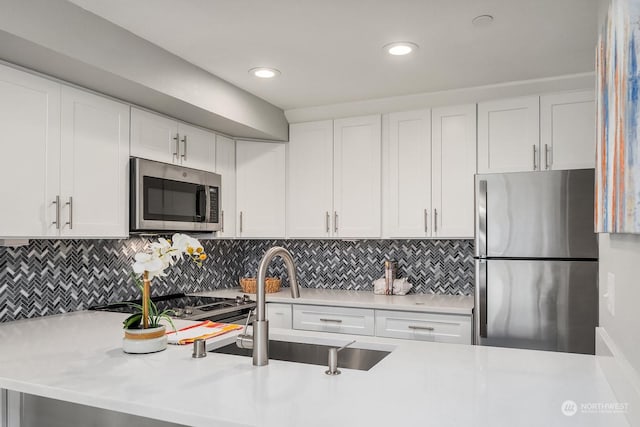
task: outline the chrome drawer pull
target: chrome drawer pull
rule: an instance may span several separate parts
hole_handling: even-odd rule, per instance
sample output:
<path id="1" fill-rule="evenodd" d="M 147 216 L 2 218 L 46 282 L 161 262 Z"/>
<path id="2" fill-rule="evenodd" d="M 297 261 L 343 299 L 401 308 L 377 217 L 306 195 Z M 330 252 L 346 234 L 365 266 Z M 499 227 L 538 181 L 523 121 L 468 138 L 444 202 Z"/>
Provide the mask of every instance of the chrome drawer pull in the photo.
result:
<path id="1" fill-rule="evenodd" d="M 342 323 L 342 320 L 338 319 L 334 319 L 320 318 L 319 320 L 322 322 L 329 322 Z"/>
<path id="2" fill-rule="evenodd" d="M 73 229 L 73 201 L 72 197 L 69 197 L 68 202 L 65 203 L 65 206 L 69 206 L 69 221 L 64 224 L 69 225 L 69 229 Z"/>
<path id="3" fill-rule="evenodd" d="M 434 331 L 434 328 L 432 327 L 424 326 L 408 325 L 408 328 L 414 330 L 419 330 Z"/>
<path id="4" fill-rule="evenodd" d="M 60 197 L 58 194 L 55 199 L 52 203 L 52 204 L 56 205 L 55 217 L 55 221 L 52 222 L 52 225 L 55 225 L 58 230 L 60 229 Z"/>
<path id="5" fill-rule="evenodd" d="M 171 138 L 175 141 L 176 141 L 175 145 L 175 149 L 172 154 L 172 156 L 176 158 L 176 160 L 179 160 L 179 148 L 180 140 L 179 133 L 176 133 L 175 137 Z"/>

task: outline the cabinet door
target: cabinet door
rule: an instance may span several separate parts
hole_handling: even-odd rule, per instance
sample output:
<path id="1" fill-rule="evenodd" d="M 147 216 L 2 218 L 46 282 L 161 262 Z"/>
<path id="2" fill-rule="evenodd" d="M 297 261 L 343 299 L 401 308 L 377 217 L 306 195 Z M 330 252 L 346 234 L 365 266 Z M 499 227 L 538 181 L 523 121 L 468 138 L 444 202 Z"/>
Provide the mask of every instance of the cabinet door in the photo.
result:
<path id="1" fill-rule="evenodd" d="M 431 120 L 429 109 L 410 112 L 394 113 L 389 115 L 389 139 L 388 162 L 386 170 L 389 175 L 386 179 L 388 185 L 385 206 L 386 236 L 394 238 L 426 237 L 431 235 Z"/>
<path id="2" fill-rule="evenodd" d="M 62 94 L 61 195 L 62 200 L 61 215 L 62 220 L 61 235 L 69 237 L 129 237 L 128 211 L 129 106 L 111 100 L 69 87 L 63 87 Z"/>
<path id="3" fill-rule="evenodd" d="M 167 163 L 179 163 L 178 144 L 178 129 L 176 121 L 159 115 L 135 108 L 131 108 L 131 156 Z"/>
<path id="4" fill-rule="evenodd" d="M 178 133 L 180 137 L 180 141 L 178 149 L 178 154 L 181 165 L 190 168 L 215 172 L 215 166 L 216 134 L 199 128 L 182 123 L 178 123 Z"/>
<path id="5" fill-rule="evenodd" d="M 334 232 L 337 237 L 346 238 L 371 238 L 380 237 L 381 233 L 381 119 L 379 114 L 371 116 L 334 120 Z"/>
<path id="6" fill-rule="evenodd" d="M 540 170 L 539 138 L 539 97 L 533 96 L 478 103 L 478 173 L 512 172 Z"/>
<path id="7" fill-rule="evenodd" d="M 267 317 L 269 320 L 269 328 L 292 329 L 292 308 L 291 304 L 273 303 L 268 303 L 266 306 Z"/>
<path id="8" fill-rule="evenodd" d="M 236 223 L 236 144 L 234 140 L 220 135 L 216 135 L 216 156 L 215 154 L 216 167 L 215 172 L 221 175 L 221 229 L 217 234 L 218 237 L 225 238 L 231 238 L 235 237 Z"/>
<path id="9" fill-rule="evenodd" d="M 433 236 L 443 238 L 474 238 L 474 175 L 476 171 L 476 105 L 471 105 L 460 106 L 432 109 L 432 170 Z"/>
<path id="10" fill-rule="evenodd" d="M 375 324 L 376 336 L 383 337 L 447 343 L 472 344 L 472 327 L 471 316 L 434 313 L 411 312 L 375 310 Z"/>
<path id="11" fill-rule="evenodd" d="M 56 235 L 56 197 L 59 193 L 60 125 L 60 85 L 24 72 L 0 65 L 0 117 L 2 117 L 2 131 L 0 163 L 0 198 L 2 205 L 0 212 L 0 237 L 43 237 Z"/>
<path id="12" fill-rule="evenodd" d="M 371 336 L 375 335 L 375 317 L 374 310 L 370 309 L 344 307 L 301 305 L 293 305 L 293 329 L 301 330 L 327 332 Z"/>
<path id="13" fill-rule="evenodd" d="M 540 97 L 541 109 L 541 147 L 542 155 L 541 168 L 547 170 L 552 169 L 556 170 L 569 169 L 595 168 L 595 96 L 594 91 L 581 91 L 558 94 L 545 95 Z"/>
<path id="14" fill-rule="evenodd" d="M 331 236 L 331 223 L 333 191 L 333 121 L 328 121 L 294 124 L 290 125 L 290 140 L 287 146 L 287 186 L 288 190 L 287 203 L 287 236 L 295 238 L 319 238 Z"/>
<path id="15" fill-rule="evenodd" d="M 245 238 L 284 238 L 285 234 L 285 145 L 280 143 L 273 143 L 246 141 L 237 141 L 237 205 L 238 213 L 237 236 Z"/>

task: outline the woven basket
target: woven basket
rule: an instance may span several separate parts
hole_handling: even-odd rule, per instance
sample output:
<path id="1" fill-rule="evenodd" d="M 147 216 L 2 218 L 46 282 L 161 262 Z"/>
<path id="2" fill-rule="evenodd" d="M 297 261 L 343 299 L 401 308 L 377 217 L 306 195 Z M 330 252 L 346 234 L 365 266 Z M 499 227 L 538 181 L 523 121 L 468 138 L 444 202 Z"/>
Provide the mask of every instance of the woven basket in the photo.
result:
<path id="1" fill-rule="evenodd" d="M 256 293 L 257 287 L 257 278 L 240 278 L 240 285 L 244 293 Z M 281 280 L 278 278 L 269 277 L 271 278 L 266 278 L 266 293 L 274 293 L 279 292 L 281 284 Z"/>

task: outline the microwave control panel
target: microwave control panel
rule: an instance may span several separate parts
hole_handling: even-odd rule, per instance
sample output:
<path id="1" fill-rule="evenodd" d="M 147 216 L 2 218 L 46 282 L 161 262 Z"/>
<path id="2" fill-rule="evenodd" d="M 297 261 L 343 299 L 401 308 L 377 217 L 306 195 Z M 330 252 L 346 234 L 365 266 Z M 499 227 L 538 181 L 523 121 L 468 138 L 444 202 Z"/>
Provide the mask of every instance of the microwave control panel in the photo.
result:
<path id="1" fill-rule="evenodd" d="M 209 187 L 210 199 L 210 217 L 208 222 L 213 223 L 219 223 L 219 205 L 220 207 L 219 199 L 220 201 L 219 187 L 215 187 L 211 186 L 213 187 Z"/>

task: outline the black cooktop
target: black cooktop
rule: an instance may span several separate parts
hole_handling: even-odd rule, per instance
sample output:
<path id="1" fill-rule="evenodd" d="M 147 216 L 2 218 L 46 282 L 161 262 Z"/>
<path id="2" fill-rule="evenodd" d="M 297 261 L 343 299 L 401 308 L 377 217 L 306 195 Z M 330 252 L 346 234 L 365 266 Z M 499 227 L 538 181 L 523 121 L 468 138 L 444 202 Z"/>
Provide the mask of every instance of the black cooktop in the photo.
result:
<path id="1" fill-rule="evenodd" d="M 152 296 L 152 300 L 156 305 L 159 311 L 170 309 L 175 311 L 177 317 L 181 317 L 184 312 L 188 315 L 190 311 L 211 312 L 232 307 L 240 307 L 253 303 L 248 298 L 244 299 L 240 298 L 233 299 L 202 296 L 190 296 L 183 293 L 176 293 L 160 296 Z M 94 306 L 88 309 L 93 310 L 128 313 L 132 313 L 136 310 L 128 303 L 141 304 L 142 299 L 136 299 L 125 302 L 121 302 Z"/>

